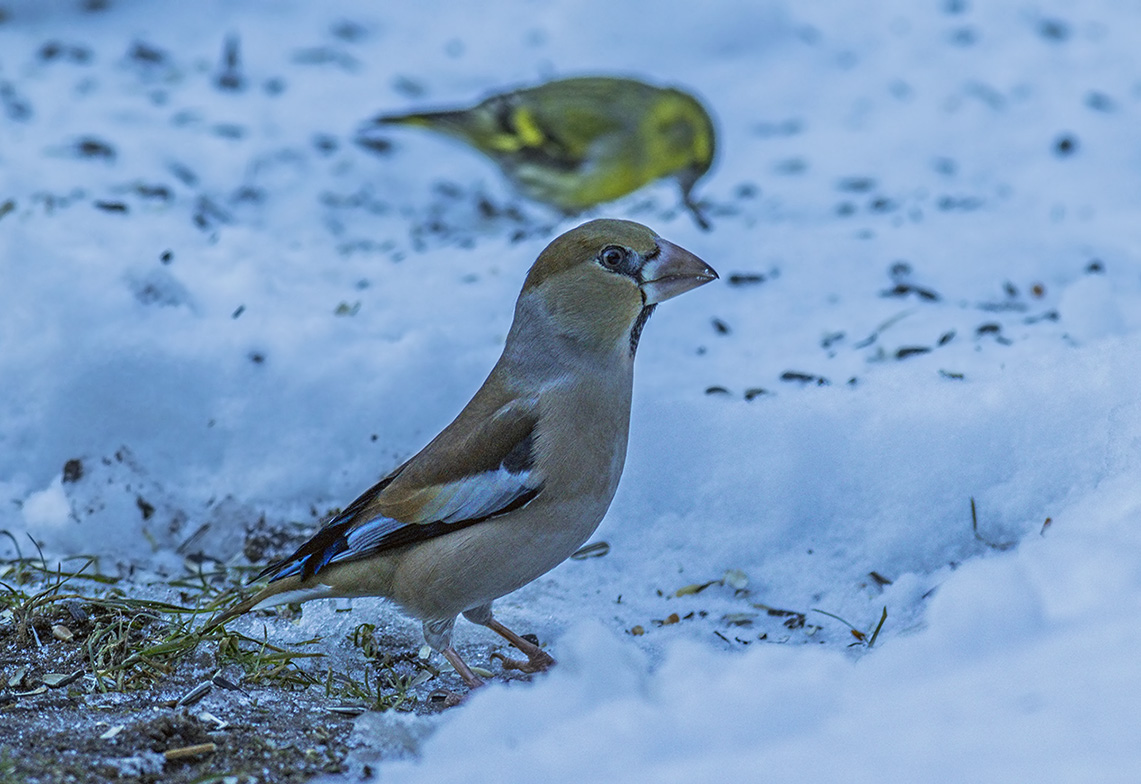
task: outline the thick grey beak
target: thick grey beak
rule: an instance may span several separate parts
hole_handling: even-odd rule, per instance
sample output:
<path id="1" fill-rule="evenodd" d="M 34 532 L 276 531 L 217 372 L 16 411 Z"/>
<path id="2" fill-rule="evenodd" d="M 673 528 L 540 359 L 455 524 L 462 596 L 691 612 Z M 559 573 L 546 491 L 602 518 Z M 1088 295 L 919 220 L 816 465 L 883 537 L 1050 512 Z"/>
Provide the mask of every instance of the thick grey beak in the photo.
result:
<path id="1" fill-rule="evenodd" d="M 660 251 L 655 257 L 646 262 L 642 269 L 643 282 L 641 288 L 645 296 L 645 304 L 652 306 L 719 278 L 718 274 L 703 261 L 688 251 L 674 244 L 659 238 L 658 243 Z"/>

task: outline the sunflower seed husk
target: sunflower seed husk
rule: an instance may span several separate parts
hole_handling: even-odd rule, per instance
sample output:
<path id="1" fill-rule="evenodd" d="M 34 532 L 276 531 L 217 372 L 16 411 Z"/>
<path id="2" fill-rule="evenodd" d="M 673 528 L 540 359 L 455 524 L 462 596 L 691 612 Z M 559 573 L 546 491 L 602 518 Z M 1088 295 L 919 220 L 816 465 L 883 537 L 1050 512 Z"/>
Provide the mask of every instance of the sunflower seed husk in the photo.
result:
<path id="1" fill-rule="evenodd" d="M 177 700 L 174 707 L 181 707 L 191 705 L 197 702 L 207 695 L 213 689 L 213 684 L 209 681 L 204 681 L 199 684 Z"/>

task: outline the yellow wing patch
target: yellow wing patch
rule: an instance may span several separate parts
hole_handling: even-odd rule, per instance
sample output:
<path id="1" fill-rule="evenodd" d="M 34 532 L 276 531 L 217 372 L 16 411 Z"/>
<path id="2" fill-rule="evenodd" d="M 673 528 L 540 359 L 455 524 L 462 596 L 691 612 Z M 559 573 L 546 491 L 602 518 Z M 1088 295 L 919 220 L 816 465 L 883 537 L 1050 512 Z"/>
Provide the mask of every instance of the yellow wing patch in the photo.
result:
<path id="1" fill-rule="evenodd" d="M 522 146 L 527 147 L 538 147 L 544 144 L 546 137 L 536 122 L 533 113 L 524 107 L 517 107 L 512 115 L 512 122 Z"/>
<path id="2" fill-rule="evenodd" d="M 542 146 L 547 142 L 547 138 L 537 122 L 533 113 L 525 107 L 518 106 L 513 108 L 507 122 L 509 129 L 489 137 L 488 141 L 491 147 L 500 152 L 509 153 L 514 153 L 527 148 L 537 148 Z"/>

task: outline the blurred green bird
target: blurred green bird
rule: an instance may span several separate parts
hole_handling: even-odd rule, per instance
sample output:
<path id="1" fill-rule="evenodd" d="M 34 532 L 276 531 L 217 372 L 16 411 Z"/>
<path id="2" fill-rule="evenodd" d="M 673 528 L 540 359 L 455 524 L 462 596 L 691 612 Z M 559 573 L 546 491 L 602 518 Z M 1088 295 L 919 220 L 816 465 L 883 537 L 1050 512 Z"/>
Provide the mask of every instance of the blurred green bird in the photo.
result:
<path id="1" fill-rule="evenodd" d="M 427 128 L 462 140 L 491 158 L 521 193 L 571 215 L 623 196 L 659 179 L 672 176 L 680 184 L 682 200 L 702 228 L 710 227 L 692 198 L 693 187 L 710 168 L 715 154 L 715 130 L 709 113 L 694 96 L 674 88 L 656 87 L 630 78 L 582 77 L 550 81 L 534 87 L 495 94 L 469 108 L 378 116 L 368 125 L 409 125 Z M 366 128 L 360 141 L 368 141 Z"/>

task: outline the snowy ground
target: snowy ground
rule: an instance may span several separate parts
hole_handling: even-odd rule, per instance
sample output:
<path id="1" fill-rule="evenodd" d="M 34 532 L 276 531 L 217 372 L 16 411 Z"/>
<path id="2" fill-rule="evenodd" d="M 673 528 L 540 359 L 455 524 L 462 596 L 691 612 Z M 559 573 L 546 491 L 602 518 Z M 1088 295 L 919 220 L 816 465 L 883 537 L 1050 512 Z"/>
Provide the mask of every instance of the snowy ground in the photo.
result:
<path id="1" fill-rule="evenodd" d="M 547 642 L 561 666 L 530 684 L 493 685 L 443 717 L 369 713 L 358 719 L 349 779 L 378 764 L 386 781 L 625 780 L 1131 781 L 1141 778 L 1137 707 L 1141 693 L 1141 229 L 1141 10 L 1124 2 L 683 3 L 509 2 L 470 4 L 7 1 L 0 10 L 0 529 L 36 537 L 51 555 L 98 554 L 107 573 L 174 574 L 191 553 L 238 560 L 247 525 L 315 524 L 424 444 L 465 403 L 497 356 L 525 270 L 550 237 L 574 224 L 512 195 L 484 158 L 424 132 L 393 131 L 384 154 L 353 145 L 353 130 L 380 111 L 469 102 L 495 89 L 573 73 L 621 73 L 692 89 L 711 105 L 720 129 L 720 162 L 699 188 L 715 227 L 701 233 L 663 184 L 597 212 L 641 221 L 710 262 L 724 279 L 660 308 L 640 345 L 629 462 L 618 496 L 597 537 L 611 546 L 604 557 L 569 562 L 501 603 L 501 618 Z M 299 622 L 269 624 L 285 640 L 325 635 L 332 654 L 355 655 L 343 637 L 365 618 L 382 624 L 397 651 L 417 647 L 416 626 L 377 601 L 310 605 Z M 460 622 L 460 650 L 485 664 L 489 635 Z M 886 606 L 887 620 L 870 650 L 834 615 L 870 632 Z M 237 69 L 222 66 L 226 38 L 240 43 Z"/>

